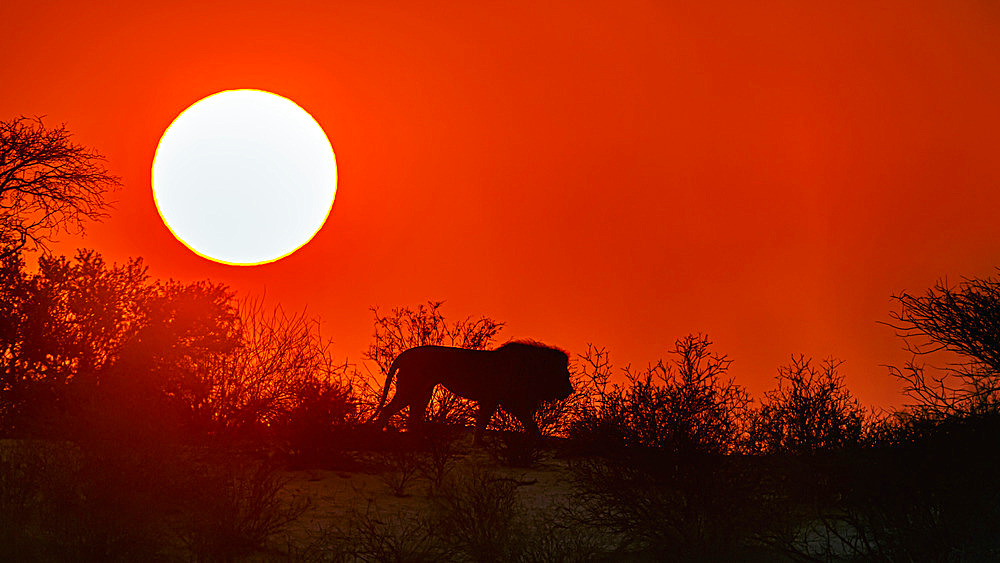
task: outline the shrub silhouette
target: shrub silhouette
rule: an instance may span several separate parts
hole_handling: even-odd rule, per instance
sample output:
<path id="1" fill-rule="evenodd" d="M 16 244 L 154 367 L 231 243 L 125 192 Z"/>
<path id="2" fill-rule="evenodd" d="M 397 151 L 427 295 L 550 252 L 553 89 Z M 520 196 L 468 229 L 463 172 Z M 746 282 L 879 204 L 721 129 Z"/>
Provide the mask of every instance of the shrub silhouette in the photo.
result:
<path id="1" fill-rule="evenodd" d="M 427 425 L 424 430 L 424 438 L 425 452 L 421 454 L 417 472 L 429 481 L 431 493 L 441 486 L 454 469 L 461 450 L 456 442 L 460 436 L 460 430 L 446 425 Z"/>
<path id="2" fill-rule="evenodd" d="M 65 444 L 44 442 L 39 440 L 0 440 L 0 560 L 7 561 L 41 559 L 50 549 L 47 544 L 51 538 L 44 524 L 52 516 L 53 508 L 43 501 L 52 497 L 54 488 L 51 482 L 53 468 L 66 465 L 69 460 L 75 458 L 75 452 L 67 448 Z"/>
<path id="3" fill-rule="evenodd" d="M 611 365 L 605 350 L 591 346 L 583 357 L 581 372 L 590 379 L 591 398 L 581 402 L 580 416 L 571 428 L 570 436 L 582 451 L 593 455 L 572 462 L 577 508 L 573 520 L 585 529 L 602 529 L 612 533 L 619 557 L 664 560 L 716 560 L 741 559 L 765 548 L 764 537 L 784 521 L 778 511 L 781 496 L 768 472 L 761 470 L 754 459 L 741 455 L 748 429 L 749 396 L 746 391 L 725 376 L 731 361 L 710 351 L 711 340 L 700 334 L 676 340 L 671 363 L 659 362 L 639 373 L 625 369 L 626 384 L 610 383 Z"/>
<path id="4" fill-rule="evenodd" d="M 598 449 L 630 447 L 658 448 L 677 453 L 726 453 L 736 450 L 743 431 L 746 410 L 750 400 L 746 391 L 731 380 L 722 379 L 731 363 L 724 355 L 718 355 L 710 351 L 711 341 L 704 335 L 689 335 L 675 341 L 673 363 L 659 362 L 640 372 L 624 369 L 627 385 L 607 384 L 606 359 L 591 358 L 599 367 L 593 385 L 598 397 L 591 405 L 583 408 L 570 433 L 575 440 L 593 444 Z"/>
<path id="5" fill-rule="evenodd" d="M 370 502 L 364 510 L 351 510 L 346 518 L 316 531 L 305 546 L 293 549 L 296 560 L 313 561 L 574 561 L 607 560 L 612 555 L 606 543 L 607 537 L 602 530 L 580 528 L 564 516 L 567 509 L 555 506 L 544 512 L 527 509 L 518 492 L 522 483 L 484 465 L 474 463 L 460 466 L 431 491 L 426 510 L 378 510 L 377 502 Z"/>
<path id="6" fill-rule="evenodd" d="M 375 503 L 369 502 L 363 510 L 353 507 L 341 518 L 319 527 L 311 532 L 305 545 L 290 545 L 288 560 L 294 561 L 314 562 L 431 562 L 452 560 L 446 548 L 433 536 L 429 527 L 432 523 L 428 518 L 406 511 L 400 511 L 387 514 L 381 512 Z"/>
<path id="7" fill-rule="evenodd" d="M 521 545 L 524 510 L 516 495 L 516 483 L 481 466 L 471 466 L 467 471 L 451 476 L 431 499 L 431 533 L 459 559 L 478 561 L 508 561 L 515 558 Z"/>
<path id="8" fill-rule="evenodd" d="M 194 489 L 185 496 L 187 513 L 178 530 L 181 541 L 201 560 L 231 560 L 256 553 L 264 547 L 267 540 L 301 516 L 309 505 L 308 499 L 299 497 L 289 502 L 282 501 L 279 494 L 289 479 L 279 474 L 280 468 L 270 460 L 233 459 L 212 459 L 209 463 L 199 466 L 204 471 L 194 483 Z"/>
<path id="9" fill-rule="evenodd" d="M 420 512 L 399 511 L 385 516 L 371 503 L 365 511 L 353 511 L 343 523 L 320 531 L 304 551 L 315 556 L 315 560 L 404 561 L 527 561 L 544 560 L 534 556 L 538 551 L 528 551 L 535 545 L 543 545 L 529 527 L 525 511 L 516 494 L 516 483 L 482 466 L 471 465 L 445 478 L 440 486 L 433 489 L 428 510 Z"/>
<path id="10" fill-rule="evenodd" d="M 172 531 L 168 523 L 171 516 L 178 513 L 185 474 L 176 444 L 161 441 L 162 435 L 152 435 L 133 426 L 108 434 L 107 430 L 119 427 L 114 424 L 96 424 L 91 421 L 78 435 L 78 443 L 62 441 L 8 440 L 10 452 L 30 461 L 20 467 L 29 470 L 13 473 L 12 491 L 29 485 L 34 491 L 28 505 L 21 508 L 21 526 L 5 530 L 16 539 L 6 546 L 18 551 L 6 556 L 12 560 L 70 560 L 93 561 L 161 558 L 168 551 Z M 120 415 L 113 411 L 104 415 L 110 419 Z"/>
<path id="11" fill-rule="evenodd" d="M 755 443 L 754 450 L 769 453 L 804 453 L 822 450 L 833 450 L 860 444 L 865 430 L 866 417 L 863 410 L 844 385 L 843 377 L 837 371 L 842 362 L 830 358 L 817 367 L 810 360 L 800 356 L 792 358 L 791 363 L 779 368 L 777 389 L 767 392 L 755 414 L 755 427 L 752 431 Z"/>
<path id="12" fill-rule="evenodd" d="M 393 495 L 397 497 L 403 497 L 408 496 L 407 490 L 419 474 L 421 469 L 420 459 L 417 453 L 410 449 L 397 448 L 379 455 L 382 467 L 379 477 L 389 488 Z"/>
<path id="13" fill-rule="evenodd" d="M 497 439 L 489 445 L 489 453 L 492 460 L 505 466 L 525 468 L 531 467 L 541 460 L 543 452 L 542 445 L 533 436 L 520 432 L 502 431 Z"/>
<path id="14" fill-rule="evenodd" d="M 291 399 L 292 405 L 283 416 L 271 423 L 270 428 L 276 435 L 290 462 L 296 467 L 315 466 L 330 467 L 346 461 L 343 450 L 357 447 L 358 438 L 352 430 L 356 427 L 356 398 L 349 386 L 314 377 L 304 380 Z"/>
<path id="15" fill-rule="evenodd" d="M 212 424 L 215 432 L 239 435 L 256 435 L 268 428 L 287 427 L 294 415 L 326 418 L 330 424 L 346 422 L 355 414 L 346 377 L 347 365 L 333 360 L 330 342 L 320 335 L 318 320 L 306 317 L 304 313 L 288 314 L 279 306 L 267 309 L 261 299 L 247 298 L 237 303 L 236 345 L 225 353 L 216 355 L 204 368 L 202 377 L 205 394 L 200 403 L 206 419 Z"/>
<path id="16" fill-rule="evenodd" d="M 124 403 L 146 401 L 145 396 L 159 396 L 185 419 L 176 421 L 194 434 L 252 436 L 281 428 L 287 435 L 310 419 L 320 432 L 329 433 L 327 426 L 356 421 L 357 409 L 344 364 L 333 361 L 329 343 L 319 335 L 318 322 L 301 314 L 287 315 L 279 306 L 268 311 L 259 300 L 245 299 L 238 303 L 226 287 L 205 282 L 186 283 L 151 281 L 140 259 L 109 266 L 96 251 L 82 250 L 73 258 L 41 256 L 37 273 L 26 273 L 20 256 L 7 256 L 0 265 L 0 407 L 0 436 L 57 435 L 73 428 L 65 416 L 97 392 L 114 394 Z M 63 430 L 51 427 L 61 423 Z"/>
<path id="17" fill-rule="evenodd" d="M 886 430 L 875 447 L 832 458 L 821 474 L 824 485 L 836 496 L 817 510 L 817 521 L 821 523 L 819 541 L 812 548 L 811 557 L 851 557 L 882 561 L 925 560 L 993 560 L 1000 556 L 1000 449 L 1000 420 L 994 415 L 956 415 L 944 420 L 905 416 L 890 430 Z M 811 477 L 815 487 L 816 473 Z"/>
<path id="18" fill-rule="evenodd" d="M 191 548 L 215 557 L 227 550 L 245 551 L 259 545 L 263 536 L 282 526 L 285 508 L 273 502 L 277 485 L 268 480 L 273 474 L 232 472 L 220 459 L 208 464 L 192 459 L 192 452 L 211 437 L 212 419 L 204 415 L 213 389 L 205 380 L 206 368 L 239 344 L 240 325 L 227 288 L 205 283 L 150 282 L 140 260 L 108 266 L 95 251 L 80 251 L 75 259 L 42 256 L 36 273 L 25 273 L 21 259 L 6 258 L 2 292 L 16 298 L 6 302 L 0 330 L 3 349 L 0 394 L 0 431 L 9 436 L 39 436 L 59 449 L 41 448 L 47 454 L 1 468 L 12 495 L 0 500 L 21 514 L 6 531 L 16 559 L 99 560 L 164 558 L 177 549 L 179 538 L 189 538 Z M 195 518 L 192 500 L 205 501 L 215 515 L 214 543 L 197 534 L 205 525 L 183 527 L 186 518 Z M 220 471 L 233 478 L 210 478 Z"/>
<path id="19" fill-rule="evenodd" d="M 780 499 L 770 475 L 754 462 L 743 456 L 699 453 L 678 454 L 664 450 L 628 451 L 612 457 L 579 458 L 572 463 L 576 510 L 573 515 L 574 525 L 587 529 L 604 530 L 614 538 L 616 551 L 622 559 L 694 561 L 713 560 L 745 560 L 753 553 L 764 551 L 764 537 L 774 528 L 784 525 Z"/>

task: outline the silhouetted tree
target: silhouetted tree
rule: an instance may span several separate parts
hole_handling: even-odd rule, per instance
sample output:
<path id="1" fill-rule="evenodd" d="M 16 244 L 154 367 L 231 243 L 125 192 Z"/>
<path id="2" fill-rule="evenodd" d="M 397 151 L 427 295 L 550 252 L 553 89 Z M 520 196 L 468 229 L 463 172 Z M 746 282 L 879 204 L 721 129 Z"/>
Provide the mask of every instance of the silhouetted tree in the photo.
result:
<path id="1" fill-rule="evenodd" d="M 891 374 L 905 382 L 905 392 L 917 402 L 912 406 L 924 412 L 942 415 L 960 412 L 994 411 L 1000 398 L 1000 281 L 988 277 L 966 279 L 954 287 L 945 280 L 938 282 L 922 296 L 904 292 L 894 296 L 900 310 L 889 313 L 893 320 L 887 324 L 895 329 L 913 356 L 902 368 L 891 367 Z M 932 356 L 940 358 L 945 364 L 934 367 L 919 360 Z"/>
<path id="2" fill-rule="evenodd" d="M 6 429 L 10 430 L 11 417 L 29 404 L 55 406 L 51 403 L 64 389 L 65 385 L 79 374 L 92 377 L 117 354 L 125 340 L 134 334 L 137 328 L 130 318 L 135 316 L 147 290 L 144 269 L 138 260 L 125 265 L 108 268 L 96 253 L 82 250 L 75 262 L 59 257 L 40 257 L 37 274 L 28 274 L 19 255 L 11 254 L 5 258 L 3 287 L 5 310 L 0 348 L 0 392 L 3 396 L 0 406 Z"/>
<path id="3" fill-rule="evenodd" d="M 98 394 L 110 401 L 128 402 L 140 409 L 153 407 L 161 400 L 174 416 L 180 417 L 176 422 L 191 426 L 197 424 L 199 408 L 207 393 L 204 375 L 215 358 L 232 350 L 237 344 L 237 315 L 232 302 L 233 294 L 227 287 L 206 282 L 183 283 L 172 281 L 151 284 L 152 295 L 140 310 L 137 331 L 124 342 L 113 363 L 97 372 Z M 137 419 L 146 419 L 139 409 L 134 413 Z"/>
<path id="4" fill-rule="evenodd" d="M 841 448 L 860 443 L 864 429 L 865 413 L 846 387 L 842 376 L 837 371 L 842 362 L 831 358 L 824 361 L 818 367 L 802 355 L 792 358 L 790 364 L 778 368 L 778 388 L 766 393 L 756 414 L 756 427 L 753 433 L 757 443 L 757 450 L 772 453 L 800 453 Z"/>
<path id="5" fill-rule="evenodd" d="M 67 409 L 63 400 L 69 387 L 84 393 L 100 388 L 137 399 L 152 390 L 176 403 L 185 402 L 189 411 L 200 391 L 197 376 L 212 356 L 232 346 L 235 312 L 230 303 L 232 295 L 225 287 L 208 283 L 150 282 L 140 260 L 131 260 L 123 265 L 107 265 L 95 251 L 81 250 L 73 261 L 62 257 L 42 256 L 36 273 L 26 273 L 19 255 L 4 257 L 0 290 L 5 298 L 0 325 L 0 426 L 4 432 L 15 433 Z"/>
<path id="6" fill-rule="evenodd" d="M 439 310 L 444 302 L 429 302 L 414 308 L 394 308 L 389 315 L 380 315 L 378 308 L 372 307 L 375 329 L 372 342 L 364 357 L 375 362 L 381 372 L 369 389 L 372 406 L 377 405 L 385 375 L 397 355 L 410 348 L 423 345 L 441 345 L 480 350 L 489 349 L 504 324 L 484 316 L 474 320 L 470 317 L 451 323 L 447 322 Z M 459 424 L 472 424 L 475 418 L 475 408 L 474 403 L 454 395 L 439 385 L 435 390 L 427 414 L 432 422 Z"/>
<path id="7" fill-rule="evenodd" d="M 104 218 L 109 204 L 105 198 L 107 193 L 120 187 L 119 179 L 109 173 L 103 165 L 102 154 L 73 142 L 65 125 L 47 129 L 40 118 L 19 117 L 6 121 L 0 121 L 0 246 L 2 254 L 16 253 L 24 249 L 44 249 L 60 232 L 83 233 L 85 220 L 96 220 Z"/>

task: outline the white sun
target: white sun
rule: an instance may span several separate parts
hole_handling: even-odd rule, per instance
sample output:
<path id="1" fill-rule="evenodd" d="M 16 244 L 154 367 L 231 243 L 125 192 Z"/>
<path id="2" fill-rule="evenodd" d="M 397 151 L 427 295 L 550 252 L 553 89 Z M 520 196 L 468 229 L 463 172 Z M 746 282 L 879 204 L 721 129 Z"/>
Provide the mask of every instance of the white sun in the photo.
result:
<path id="1" fill-rule="evenodd" d="M 165 131 L 156 150 L 152 170 L 153 198 L 164 222 L 177 238 L 195 253 L 218 262 L 239 265 L 255 265 L 274 261 L 290 254 L 308 242 L 322 226 L 331 210 L 336 190 L 337 175 L 335 157 L 330 143 L 321 127 L 308 113 L 289 99 L 261 90 L 228 90 L 204 98 L 184 110 Z"/>

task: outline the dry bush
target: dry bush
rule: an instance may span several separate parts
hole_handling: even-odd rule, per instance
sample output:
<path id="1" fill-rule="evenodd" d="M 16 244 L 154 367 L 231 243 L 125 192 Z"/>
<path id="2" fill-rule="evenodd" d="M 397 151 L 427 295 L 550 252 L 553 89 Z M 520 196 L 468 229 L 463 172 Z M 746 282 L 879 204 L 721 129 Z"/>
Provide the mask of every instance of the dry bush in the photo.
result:
<path id="1" fill-rule="evenodd" d="M 433 562 L 451 560 L 449 552 L 434 537 L 429 527 L 430 523 L 427 519 L 405 514 L 397 514 L 390 516 L 381 516 L 370 507 L 365 513 L 356 512 L 350 515 L 346 533 L 341 533 L 334 537 L 334 542 L 327 542 L 339 546 L 330 553 L 346 555 L 347 560 L 376 563 L 389 562 Z"/>
<path id="2" fill-rule="evenodd" d="M 408 496 L 407 490 L 419 476 L 427 480 L 431 493 L 441 484 L 454 468 L 460 454 L 460 449 L 456 442 L 461 432 L 453 426 L 428 424 L 422 434 L 415 440 L 405 434 L 401 435 L 407 439 L 383 442 L 385 450 L 375 456 L 381 470 L 378 477 L 387 485 L 394 495 L 399 497 Z"/>
<path id="3" fill-rule="evenodd" d="M 763 549 L 761 537 L 785 525 L 782 512 L 783 505 L 774 493 L 774 477 L 760 470 L 756 463 L 738 455 L 676 453 L 647 451 L 639 454 L 608 458 L 579 458 L 572 463 L 576 509 L 572 515 L 577 526 L 603 531 L 617 540 L 613 548 L 625 559 L 675 560 L 680 561 L 723 560 L 742 560 Z"/>
<path id="4" fill-rule="evenodd" d="M 573 518 L 566 516 L 566 507 L 557 507 L 550 511 L 533 515 L 524 522 L 525 532 L 518 540 L 518 549 L 512 560 L 527 563 L 564 563 L 588 561 L 611 561 L 623 559 L 611 547 L 614 542 L 604 529 L 597 529 L 576 524 Z"/>
<path id="5" fill-rule="evenodd" d="M 0 330 L 7 337 L 0 340 L 0 435 L 66 437 L 75 432 L 70 415 L 89 394 L 115 394 L 125 401 L 142 402 L 145 395 L 156 395 L 171 403 L 180 423 L 194 440 L 207 436 L 256 437 L 282 429 L 301 438 L 356 421 L 357 409 L 346 366 L 333 360 L 330 342 L 321 336 L 318 321 L 301 314 L 286 314 L 280 307 L 266 308 L 260 299 L 245 299 L 237 303 L 227 287 L 205 282 L 188 283 L 150 281 L 141 260 L 109 266 L 97 252 L 82 250 L 73 258 L 41 256 L 37 272 L 26 272 L 21 258 L 9 256 L 0 263 Z"/>
<path id="6" fill-rule="evenodd" d="M 109 265 L 94 251 L 80 250 L 72 260 L 65 257 L 39 256 L 38 271 L 25 272 L 23 261 L 11 258 L 3 261 L 0 283 L 0 330 L 5 336 L 0 342 L 0 432 L 9 436 L 67 437 L 75 430 L 64 415 L 76 407 L 77 393 L 90 393 L 100 387 L 119 387 L 113 392 L 126 394 L 124 387 L 139 388 L 166 397 L 189 412 L 183 425 L 191 427 L 202 387 L 197 376 L 211 357 L 232 347 L 235 313 L 230 304 L 232 293 L 224 286 L 201 282 L 186 284 L 150 281 L 140 259 L 121 265 Z"/>
<path id="7" fill-rule="evenodd" d="M 383 469 L 379 474 L 380 479 L 387 485 L 392 493 L 398 497 L 410 496 L 406 491 L 419 474 L 421 467 L 419 458 L 416 452 L 408 449 L 394 449 L 377 455 Z"/>
<path id="8" fill-rule="evenodd" d="M 345 386 L 341 383 L 313 379 L 305 381 L 296 393 L 292 406 L 286 414 L 271 424 L 270 429 L 277 438 L 289 463 L 295 467 L 335 467 L 351 462 L 347 450 L 359 448 L 361 438 L 356 418 L 356 399 L 350 386 Z"/>
<path id="9" fill-rule="evenodd" d="M 672 363 L 659 362 L 640 372 L 634 372 L 628 367 L 623 371 L 628 383 L 623 385 L 607 383 L 610 366 L 603 352 L 590 349 L 591 389 L 594 394 L 582 403 L 569 435 L 582 447 L 598 451 L 611 451 L 625 447 L 658 448 L 680 453 L 727 453 L 737 450 L 743 432 L 750 398 L 746 391 L 730 379 L 723 379 L 731 362 L 725 355 L 717 355 L 709 350 L 711 343 L 705 335 L 690 335 L 677 340 L 672 351 L 675 357 Z"/>
<path id="10" fill-rule="evenodd" d="M 523 535 L 522 522 L 524 509 L 517 499 L 515 483 L 510 479 L 504 478 L 484 467 L 475 465 L 465 471 L 453 474 L 431 499 L 431 529 L 436 538 L 460 558 L 475 561 L 507 561 L 512 559 L 518 550 L 519 539 Z"/>
<path id="11" fill-rule="evenodd" d="M 319 417 L 318 425 L 345 423 L 353 418 L 355 411 L 348 383 L 344 381 L 347 365 L 333 360 L 330 341 L 321 336 L 318 320 L 307 317 L 304 313 L 288 314 L 279 306 L 267 310 L 261 299 L 245 299 L 238 303 L 238 343 L 229 353 L 216 356 L 201 377 L 206 392 L 201 402 L 201 410 L 219 433 L 259 432 L 268 427 L 287 426 L 293 417 Z M 306 420 L 300 419 L 295 424 L 302 424 Z"/>
<path id="12" fill-rule="evenodd" d="M 726 376 L 731 361 L 711 351 L 708 337 L 693 334 L 677 340 L 669 363 L 661 361 L 642 371 L 624 370 L 625 384 L 610 383 L 611 365 L 605 350 L 592 347 L 581 358 L 586 394 L 581 398 L 570 435 L 575 450 L 592 456 L 575 459 L 571 465 L 576 486 L 576 524 L 586 529 L 604 530 L 615 543 L 609 548 L 625 559 L 676 560 L 722 560 L 743 558 L 760 548 L 761 522 L 778 522 L 778 497 L 768 475 L 756 469 L 755 462 L 739 454 L 745 434 L 750 400 L 746 391 Z"/>
<path id="13" fill-rule="evenodd" d="M 431 498 L 430 530 L 453 560 L 482 561 L 577 561 L 604 560 L 608 557 L 607 539 L 602 530 L 578 526 L 576 521 L 566 518 L 567 508 L 554 506 L 543 512 L 531 510 L 523 504 L 518 494 L 518 487 L 524 484 L 481 465 L 472 465 L 455 472 Z"/>
<path id="14" fill-rule="evenodd" d="M 445 479 L 453 470 L 461 452 L 457 442 L 461 434 L 455 427 L 440 425 L 426 425 L 424 429 L 424 436 L 425 452 L 420 455 L 418 470 L 421 476 L 428 480 L 432 491 L 441 486 Z"/>
<path id="15" fill-rule="evenodd" d="M 364 561 L 354 554 L 359 551 L 358 542 L 351 542 L 348 532 L 343 531 L 343 522 L 321 525 L 308 531 L 306 535 L 300 539 L 286 538 L 286 543 L 281 553 L 276 555 L 273 560 L 291 563 L 342 563 Z"/>
<path id="16" fill-rule="evenodd" d="M 72 417 L 75 433 L 67 455 L 56 456 L 57 462 L 45 465 L 41 509 L 45 515 L 43 529 L 49 558 L 64 560 L 144 560 L 164 558 L 174 549 L 173 519 L 183 512 L 191 480 L 200 475 L 188 460 L 182 440 L 185 436 L 182 427 L 183 413 L 162 394 L 143 392 L 155 368 L 130 372 L 134 377 L 127 379 L 124 372 L 112 375 L 123 382 L 85 388 L 88 392 L 75 395 L 76 402 Z M 136 385 L 125 385 L 129 379 Z"/>
<path id="17" fill-rule="evenodd" d="M 197 559 L 210 561 L 229 560 L 253 554 L 263 549 L 268 540 L 302 515 L 309 505 L 308 499 L 298 498 L 286 503 L 279 496 L 288 479 L 281 476 L 279 468 L 272 461 L 213 457 L 206 463 L 198 464 L 199 474 L 189 482 L 185 497 L 186 515 L 180 523 L 178 533 L 183 543 Z"/>
<path id="18" fill-rule="evenodd" d="M 843 378 L 837 371 L 842 362 L 829 358 L 816 367 L 809 358 L 793 357 L 790 364 L 779 368 L 777 389 L 767 392 L 753 416 L 752 445 L 750 450 L 768 453 L 803 453 L 836 449 L 859 445 L 865 436 L 868 420 L 865 412 L 845 386 Z"/>
<path id="19" fill-rule="evenodd" d="M 880 444 L 842 457 L 825 471 L 829 488 L 836 493 L 835 500 L 817 509 L 826 537 L 818 544 L 820 554 L 828 555 L 836 551 L 860 559 L 878 561 L 987 561 L 1000 556 L 1000 417 L 993 415 L 954 415 L 944 419 L 924 413 L 901 418 L 895 428 L 887 430 Z"/>
<path id="20" fill-rule="evenodd" d="M 28 469 L 6 476 L 21 480 L 21 484 L 5 483 L 13 490 L 27 486 L 31 492 L 28 503 L 19 510 L 20 526 L 6 528 L 7 542 L 0 548 L 5 560 L 71 560 L 75 561 L 152 560 L 165 558 L 172 550 L 170 518 L 179 513 L 181 484 L 185 474 L 167 448 L 137 452 L 122 450 L 87 451 L 67 442 L 53 442 L 45 445 L 24 443 L 21 469 Z"/>
<path id="21" fill-rule="evenodd" d="M 535 437 L 523 432 L 501 431 L 495 440 L 490 441 L 488 448 L 491 459 L 495 462 L 508 467 L 529 468 L 535 466 L 542 458 L 544 450 L 539 440 Z"/>

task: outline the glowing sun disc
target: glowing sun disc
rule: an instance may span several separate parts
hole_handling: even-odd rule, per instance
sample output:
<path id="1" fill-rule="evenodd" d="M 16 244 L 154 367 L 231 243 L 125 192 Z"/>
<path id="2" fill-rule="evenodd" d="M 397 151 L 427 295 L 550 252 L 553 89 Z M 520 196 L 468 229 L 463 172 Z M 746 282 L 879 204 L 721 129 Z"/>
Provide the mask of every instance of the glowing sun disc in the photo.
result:
<path id="1" fill-rule="evenodd" d="M 331 210 L 336 191 L 337 171 L 333 148 L 321 127 L 306 111 L 288 99 L 269 92 L 245 89 L 222 91 L 198 101 L 182 112 L 168 127 L 159 142 L 152 167 L 153 196 L 161 218 L 177 239 L 197 254 L 220 263 L 250 265 L 272 262 L 288 255 L 309 242 L 325 222 Z"/>

